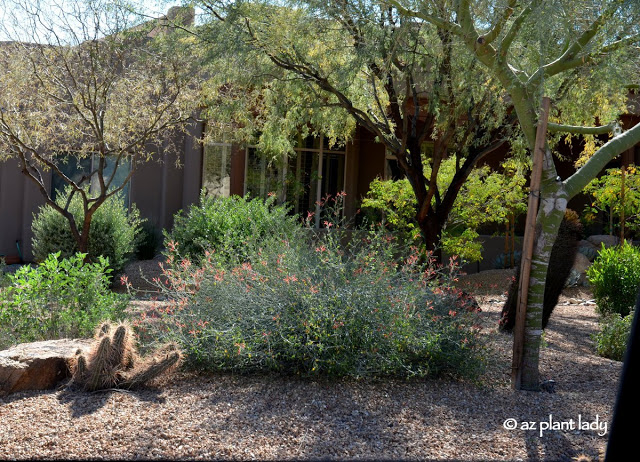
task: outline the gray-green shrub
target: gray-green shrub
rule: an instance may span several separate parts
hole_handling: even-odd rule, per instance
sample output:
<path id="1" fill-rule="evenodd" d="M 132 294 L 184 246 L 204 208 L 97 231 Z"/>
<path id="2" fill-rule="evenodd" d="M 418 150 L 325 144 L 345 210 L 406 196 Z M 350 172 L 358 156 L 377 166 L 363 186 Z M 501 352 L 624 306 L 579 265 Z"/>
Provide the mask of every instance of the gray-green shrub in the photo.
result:
<path id="1" fill-rule="evenodd" d="M 601 331 L 593 336 L 596 346 L 596 353 L 600 356 L 619 361 L 623 361 L 633 321 L 633 310 L 629 314 L 623 317 L 616 313 L 608 315 L 601 320 Z"/>
<path id="2" fill-rule="evenodd" d="M 99 256 L 108 258 L 110 267 L 116 272 L 120 271 L 135 251 L 142 221 L 139 216 L 139 211 L 134 205 L 128 211 L 120 194 L 116 194 L 105 201 L 96 211 L 93 216 L 90 229 L 87 254 L 91 261 L 97 261 Z M 33 234 L 32 247 L 34 258 L 38 261 L 43 261 L 52 253 L 60 252 L 62 258 L 72 257 L 78 250 L 77 243 L 73 237 L 70 226 L 66 218 L 49 205 L 41 206 L 32 223 L 32 230 Z M 69 206 L 69 210 L 79 225 L 83 223 L 83 210 L 80 195 L 74 195 Z M 64 208 L 70 190 L 66 189 L 65 193 L 59 195 L 56 199 L 57 204 Z"/>
<path id="3" fill-rule="evenodd" d="M 164 340 L 175 340 L 182 346 L 187 365 L 196 368 L 242 372 L 275 371 L 291 374 L 361 377 L 379 375 L 405 376 L 449 374 L 457 376 L 474 376 L 483 368 L 484 354 L 477 332 L 477 312 L 462 301 L 459 293 L 442 280 L 432 262 L 415 254 L 404 260 L 394 257 L 402 253 L 394 246 L 394 239 L 380 232 L 371 234 L 363 245 L 345 247 L 340 244 L 340 232 L 330 228 L 311 245 L 304 239 L 288 239 L 281 235 L 267 236 L 245 248 L 245 259 L 233 261 L 219 260 L 216 252 L 210 253 L 199 263 L 170 256 L 164 276 L 170 281 L 164 290 L 171 305 L 158 309 L 159 319 L 149 316 L 134 323 L 140 330 L 151 329 Z"/>
<path id="4" fill-rule="evenodd" d="M 246 255 L 245 249 L 252 242 L 257 242 L 268 236 L 289 236 L 300 231 L 301 227 L 297 217 L 289 215 L 289 208 L 283 205 L 276 205 L 274 196 L 264 200 L 257 198 L 252 199 L 235 196 L 224 198 L 211 198 L 202 194 L 199 204 L 191 206 L 186 214 L 182 211 L 174 215 L 174 225 L 171 232 L 165 232 L 165 246 L 171 254 L 177 252 L 181 256 L 192 260 L 196 260 L 203 257 L 207 251 L 215 251 L 221 258 L 243 259 Z"/>
<path id="5" fill-rule="evenodd" d="M 47 259 L 37 266 L 24 265 L 13 274 L 8 275 L 9 285 L 0 292 L 0 346 L 4 347 L 10 344 L 67 337 L 75 338 L 85 336 L 91 336 L 97 323 L 107 319 L 114 320 L 122 316 L 128 302 L 128 296 L 110 292 L 108 275 L 111 271 L 105 258 L 99 256 L 96 263 L 84 263 L 85 254 L 76 254 L 66 259 L 60 259 L 60 253 L 49 255 Z"/>
<path id="6" fill-rule="evenodd" d="M 630 244 L 625 241 L 622 245 L 608 248 L 602 247 L 598 256 L 590 267 L 587 272 L 588 279 L 593 289 L 593 293 L 597 303 L 598 311 L 602 314 L 617 313 L 625 317 L 633 309 L 640 285 L 640 249 Z"/>

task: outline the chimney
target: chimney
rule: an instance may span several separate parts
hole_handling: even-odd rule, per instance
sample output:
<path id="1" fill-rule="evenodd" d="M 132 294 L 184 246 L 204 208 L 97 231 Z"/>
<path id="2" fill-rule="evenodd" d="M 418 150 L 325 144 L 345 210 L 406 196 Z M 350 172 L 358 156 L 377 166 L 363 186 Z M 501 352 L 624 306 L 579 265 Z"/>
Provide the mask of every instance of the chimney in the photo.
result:
<path id="1" fill-rule="evenodd" d="M 169 9 L 167 14 L 166 19 L 172 23 L 176 23 L 185 26 L 193 26 L 195 19 L 195 9 L 192 7 L 188 7 L 174 6 Z"/>

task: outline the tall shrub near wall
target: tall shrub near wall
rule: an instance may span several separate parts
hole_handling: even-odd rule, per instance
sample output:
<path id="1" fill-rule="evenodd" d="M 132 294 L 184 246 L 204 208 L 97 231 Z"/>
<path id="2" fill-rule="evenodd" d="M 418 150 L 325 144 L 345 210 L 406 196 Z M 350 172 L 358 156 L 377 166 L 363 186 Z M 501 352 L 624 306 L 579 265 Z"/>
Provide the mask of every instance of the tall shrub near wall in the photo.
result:
<path id="1" fill-rule="evenodd" d="M 275 196 L 270 196 L 265 200 L 258 198 L 249 199 L 236 196 L 224 198 L 212 198 L 201 194 L 199 204 L 191 206 L 188 211 L 180 211 L 174 217 L 174 225 L 171 232 L 164 232 L 165 246 L 170 254 L 176 255 L 174 249 L 183 257 L 193 260 L 201 259 L 207 251 L 214 251 L 227 258 L 242 259 L 246 254 L 245 249 L 249 244 L 271 236 L 280 235 L 284 237 L 290 236 L 300 230 L 300 223 L 296 217 L 289 215 L 289 208 L 284 205 L 277 205 Z"/>
<path id="2" fill-rule="evenodd" d="M 96 210 L 91 223 L 87 256 L 92 261 L 97 261 L 100 256 L 107 258 L 110 266 L 116 272 L 122 269 L 129 259 L 135 252 L 142 223 L 138 209 L 133 205 L 130 210 L 124 205 L 123 197 L 119 194 L 111 197 Z M 72 235 L 70 226 L 65 217 L 49 205 L 41 206 L 32 223 L 32 230 L 33 234 L 32 247 L 34 258 L 38 261 L 45 261 L 50 254 L 59 252 L 61 258 L 69 258 L 78 251 L 76 242 Z M 75 194 L 69 204 L 68 209 L 74 216 L 77 222 L 83 222 L 81 197 Z M 59 195 L 56 200 L 56 204 L 65 208 L 70 190 L 68 188 L 64 193 Z"/>

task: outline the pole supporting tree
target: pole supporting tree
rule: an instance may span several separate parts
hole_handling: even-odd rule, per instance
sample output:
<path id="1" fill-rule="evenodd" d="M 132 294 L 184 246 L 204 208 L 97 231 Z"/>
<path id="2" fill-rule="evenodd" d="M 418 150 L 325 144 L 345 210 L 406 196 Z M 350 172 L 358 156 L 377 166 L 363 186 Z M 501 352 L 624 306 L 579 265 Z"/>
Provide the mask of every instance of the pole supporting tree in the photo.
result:
<path id="1" fill-rule="evenodd" d="M 537 128 L 536 139 L 531 176 L 528 208 L 521 262 L 520 282 L 514 332 L 512 367 L 512 387 L 518 391 L 521 387 L 522 359 L 525 336 L 525 325 L 528 294 L 529 290 L 531 263 L 535 237 L 535 226 L 540 195 L 540 186 L 542 174 L 542 165 L 545 151 L 547 126 L 551 99 L 543 96 L 539 121 Z"/>

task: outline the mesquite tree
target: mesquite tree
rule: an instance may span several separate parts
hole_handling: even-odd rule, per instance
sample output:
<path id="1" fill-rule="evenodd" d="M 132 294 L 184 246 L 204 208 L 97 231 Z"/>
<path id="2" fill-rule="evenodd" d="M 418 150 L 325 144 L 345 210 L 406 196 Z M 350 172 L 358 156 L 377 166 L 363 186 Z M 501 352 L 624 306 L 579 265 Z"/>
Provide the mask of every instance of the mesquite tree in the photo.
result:
<path id="1" fill-rule="evenodd" d="M 397 10 L 376 2 L 362 1 L 327 2 L 309 1 L 271 2 L 267 1 L 233 2 L 204 0 L 197 2 L 209 16 L 208 22 L 193 31 L 209 54 L 210 77 L 206 92 L 212 128 L 221 122 L 233 122 L 231 130 L 236 137 L 259 135 L 253 142 L 274 157 L 292 151 L 291 142 L 300 131 L 305 135 L 323 133 L 332 141 L 352 138 L 356 124 L 370 131 L 396 159 L 411 186 L 416 199 L 415 217 L 428 250 L 436 249 L 458 193 L 479 160 L 502 144 L 509 137 L 513 121 L 507 113 L 503 95 L 495 81 L 475 63 L 474 57 L 448 32 L 399 15 Z M 450 155 L 456 157 L 456 171 L 450 183 L 443 189 L 439 188 L 438 180 L 441 162 Z M 474 80 L 465 79 L 469 67 L 480 76 Z M 424 152 L 424 142 L 433 142 L 433 152 Z"/>
<path id="2" fill-rule="evenodd" d="M 0 43 L 0 157 L 17 157 L 22 172 L 35 184 L 48 204 L 67 219 L 79 251 L 86 253 L 92 216 L 106 200 L 123 189 L 140 163 L 150 160 L 152 145 L 172 149 L 170 134 L 181 131 L 191 119 L 193 107 L 196 73 L 190 60 L 188 43 L 180 40 L 179 35 L 164 19 L 141 24 L 133 22 L 136 17 L 119 4 L 100 0 L 51 1 L 44 5 L 36 1 L 3 1 L 4 12 L 2 34 L 12 40 Z M 49 171 L 72 191 L 64 206 L 54 200 L 48 179 Z M 80 179 L 65 174 L 64 163 L 82 163 L 91 165 Z M 74 195 L 82 197 L 83 218 L 77 222 L 69 208 Z"/>
<path id="3" fill-rule="evenodd" d="M 547 147 L 544 162 L 537 227 L 538 231 L 532 263 L 530 288 L 527 304 L 524 354 L 521 389 L 537 390 L 539 386 L 538 364 L 545 279 L 551 250 L 568 201 L 583 190 L 611 159 L 640 142 L 640 126 L 631 127 L 599 148 L 595 136 L 613 132 L 617 117 L 624 111 L 630 85 L 638 83 L 640 28 L 640 3 L 632 0 L 614 0 L 577 2 L 557 0 L 553 2 L 504 0 L 481 1 L 465 0 L 438 2 L 387 0 L 388 4 L 396 8 L 405 15 L 448 32 L 463 44 L 487 73 L 495 78 L 509 95 L 526 145 L 533 151 L 537 121 L 537 109 L 542 95 L 551 96 L 554 108 L 549 128 L 550 132 L 580 134 L 586 138 L 585 162 L 569 179 L 558 178 L 552 153 L 554 137 Z"/>

